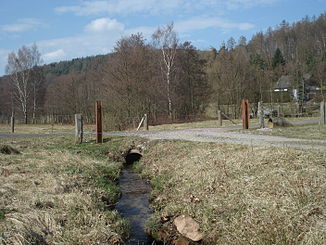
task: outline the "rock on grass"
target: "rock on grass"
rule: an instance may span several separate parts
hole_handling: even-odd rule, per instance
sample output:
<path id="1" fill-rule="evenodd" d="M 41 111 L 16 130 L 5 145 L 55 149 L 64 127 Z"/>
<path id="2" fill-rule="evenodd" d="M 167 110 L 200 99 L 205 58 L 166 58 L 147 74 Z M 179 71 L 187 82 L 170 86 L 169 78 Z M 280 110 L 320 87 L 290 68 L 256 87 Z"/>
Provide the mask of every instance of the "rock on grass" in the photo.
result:
<path id="1" fill-rule="evenodd" d="M 198 241 L 202 240 L 202 235 L 199 231 L 199 225 L 195 220 L 190 217 L 185 215 L 183 215 L 176 217 L 174 220 L 174 224 L 176 227 L 179 233 L 181 234 L 187 238 L 193 241 Z"/>

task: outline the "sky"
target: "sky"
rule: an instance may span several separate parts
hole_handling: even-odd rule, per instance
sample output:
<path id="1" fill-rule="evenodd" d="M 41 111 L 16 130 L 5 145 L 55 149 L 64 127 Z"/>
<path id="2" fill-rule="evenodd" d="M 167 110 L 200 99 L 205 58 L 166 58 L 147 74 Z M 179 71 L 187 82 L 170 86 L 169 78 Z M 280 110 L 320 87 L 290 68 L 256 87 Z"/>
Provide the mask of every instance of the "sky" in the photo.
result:
<path id="1" fill-rule="evenodd" d="M 198 49 L 206 50 L 212 47 L 219 48 L 222 43 L 232 37 L 236 40 L 241 36 L 245 36 L 249 41 L 256 32 L 266 31 L 268 27 L 276 28 L 284 20 L 292 23 L 300 20 L 306 16 L 318 16 L 326 11 L 326 0 L 0 0 L 0 75 L 4 75 L 8 53 L 15 52 L 24 45 L 31 46 L 34 42 L 38 46 L 44 64 L 81 57 L 110 53 L 119 39 L 136 33 L 142 33 L 146 40 L 150 43 L 152 33 L 159 27 L 173 22 L 180 42 L 189 41 Z"/>

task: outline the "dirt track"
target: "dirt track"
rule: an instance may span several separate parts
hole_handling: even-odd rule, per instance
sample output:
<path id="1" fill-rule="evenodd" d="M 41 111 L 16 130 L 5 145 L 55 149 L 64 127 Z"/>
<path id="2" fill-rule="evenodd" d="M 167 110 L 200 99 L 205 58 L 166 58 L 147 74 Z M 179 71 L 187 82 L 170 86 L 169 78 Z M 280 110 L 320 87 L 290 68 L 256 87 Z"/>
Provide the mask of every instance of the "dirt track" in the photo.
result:
<path id="1" fill-rule="evenodd" d="M 295 138 L 289 138 L 277 136 L 259 135 L 255 134 L 243 133 L 229 131 L 230 129 L 234 129 L 235 127 L 231 128 L 208 128 L 194 129 L 162 131 L 152 131 L 107 133 L 104 135 L 137 136 L 144 137 L 152 140 L 157 139 L 166 139 L 185 140 L 203 142 L 217 142 L 237 144 L 257 146 L 265 145 L 268 146 L 287 147 L 291 147 L 303 149 L 315 149 L 325 151 L 326 149 L 326 140 L 310 140 Z"/>

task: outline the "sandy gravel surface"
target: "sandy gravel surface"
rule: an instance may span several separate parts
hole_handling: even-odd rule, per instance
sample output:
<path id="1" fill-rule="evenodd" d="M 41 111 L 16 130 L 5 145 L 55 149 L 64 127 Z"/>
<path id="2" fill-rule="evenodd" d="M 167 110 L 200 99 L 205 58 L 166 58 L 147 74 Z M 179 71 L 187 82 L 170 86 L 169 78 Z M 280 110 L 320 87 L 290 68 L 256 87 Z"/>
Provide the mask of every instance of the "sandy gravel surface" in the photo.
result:
<path id="1" fill-rule="evenodd" d="M 326 140 L 311 140 L 296 138 L 289 138 L 277 136 L 273 136 L 242 133 L 239 132 L 229 131 L 231 129 L 235 129 L 236 127 L 230 128 L 206 128 L 196 129 L 161 131 L 152 131 L 130 132 L 124 132 L 106 133 L 106 135 L 135 136 L 144 137 L 152 140 L 157 139 L 175 139 L 204 142 L 218 142 L 227 143 L 248 145 L 257 146 L 263 145 L 270 146 L 287 147 L 291 147 L 303 149 L 315 149 L 325 151 L 326 149 Z"/>

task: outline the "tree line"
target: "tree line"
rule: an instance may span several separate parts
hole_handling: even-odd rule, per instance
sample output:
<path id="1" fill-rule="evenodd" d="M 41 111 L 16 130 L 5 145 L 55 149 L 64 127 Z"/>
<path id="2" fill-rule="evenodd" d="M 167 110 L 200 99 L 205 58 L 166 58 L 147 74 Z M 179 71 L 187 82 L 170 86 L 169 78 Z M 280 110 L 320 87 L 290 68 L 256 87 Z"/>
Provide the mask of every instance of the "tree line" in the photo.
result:
<path id="1" fill-rule="evenodd" d="M 285 21 L 276 27 L 256 34 L 248 42 L 244 36 L 235 41 L 232 37 L 218 48 L 212 48 L 207 51 L 200 51 L 189 42 L 180 43 L 172 23 L 157 29 L 153 34 L 151 40 L 146 40 L 140 33 L 121 38 L 116 44 L 112 53 L 107 55 L 91 57 L 42 66 L 39 53 L 36 46 L 22 48 L 16 53 L 8 55 L 7 76 L 0 81 L 0 118 L 5 119 L 13 113 L 21 115 L 26 123 L 36 121 L 37 118 L 53 116 L 68 116 L 77 113 L 82 113 L 89 124 L 93 122 L 95 100 L 103 100 L 107 125 L 110 129 L 123 129 L 130 126 L 136 119 L 147 113 L 152 123 L 190 118 L 195 115 L 204 115 L 207 105 L 213 105 L 217 110 L 222 105 L 239 105 L 242 98 L 247 98 L 252 102 L 279 102 L 278 94 L 274 92 L 275 82 L 283 75 L 293 76 L 292 86 L 298 90 L 303 102 L 305 91 L 303 84 L 305 74 L 309 74 L 316 86 L 322 89 L 315 100 L 323 100 L 326 82 L 326 13 L 317 17 L 307 17 L 291 25 Z M 235 111 L 235 117 L 239 116 L 239 112 Z"/>

